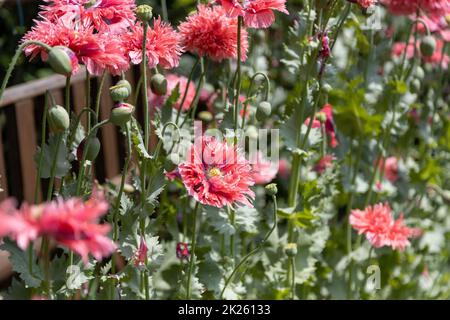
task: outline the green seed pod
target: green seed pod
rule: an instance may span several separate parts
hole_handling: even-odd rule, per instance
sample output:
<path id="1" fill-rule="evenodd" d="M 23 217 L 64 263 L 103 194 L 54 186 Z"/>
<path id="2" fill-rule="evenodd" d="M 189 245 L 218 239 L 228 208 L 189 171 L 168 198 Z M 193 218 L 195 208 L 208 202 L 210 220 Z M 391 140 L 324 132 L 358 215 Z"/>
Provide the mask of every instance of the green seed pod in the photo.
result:
<path id="1" fill-rule="evenodd" d="M 122 126 L 126 124 L 130 120 L 134 110 L 134 106 L 130 104 L 126 103 L 119 103 L 111 110 L 110 119 L 110 121 L 114 124 L 118 126 Z"/>
<path id="2" fill-rule="evenodd" d="M 131 93 L 131 86 L 128 81 L 124 80 L 120 80 L 115 86 L 111 87 L 110 88 L 110 93 L 111 97 L 114 102 L 118 102 L 126 100 L 130 95 Z"/>
<path id="3" fill-rule="evenodd" d="M 332 86 L 330 84 L 326 83 L 325 82 L 322 86 L 322 90 L 326 93 L 329 94 L 331 92 L 332 88 Z"/>
<path id="4" fill-rule="evenodd" d="M 59 74 L 66 75 L 70 74 L 73 70 L 73 65 L 78 64 L 76 56 L 73 51 L 66 47 L 62 46 L 56 46 L 51 48 L 48 53 L 48 57 L 47 61 L 54 71 Z"/>
<path id="5" fill-rule="evenodd" d="M 139 20 L 143 22 L 146 22 L 149 23 L 153 16 L 152 10 L 154 9 L 151 6 L 147 5 L 139 5 L 136 9 L 136 15 Z"/>
<path id="6" fill-rule="evenodd" d="M 293 256 L 294 258 L 297 254 L 297 244 L 295 243 L 289 243 L 284 246 L 284 251 L 287 256 L 292 258 Z"/>
<path id="7" fill-rule="evenodd" d="M 256 117 L 258 121 L 262 121 L 264 120 L 271 115 L 272 109 L 271 105 L 270 103 L 266 101 L 262 101 L 257 108 Z"/>
<path id="8" fill-rule="evenodd" d="M 208 111 L 201 111 L 200 113 L 199 111 L 198 118 L 201 120 L 207 123 L 211 122 L 213 119 L 213 115 Z"/>
<path id="9" fill-rule="evenodd" d="M 60 133 L 65 131 L 69 128 L 70 124 L 70 118 L 68 113 L 64 107 L 58 105 L 54 105 L 56 106 L 51 107 L 48 112 L 48 121 L 50 129 L 53 133 Z"/>
<path id="10" fill-rule="evenodd" d="M 254 126 L 252 125 L 248 125 L 246 131 L 246 136 L 250 137 L 248 138 L 254 140 L 258 139 L 258 129 Z"/>
<path id="11" fill-rule="evenodd" d="M 415 68 L 415 72 L 414 74 L 415 78 L 420 79 L 418 80 L 423 80 L 425 77 L 425 72 L 422 67 L 418 66 Z"/>
<path id="12" fill-rule="evenodd" d="M 86 156 L 85 159 L 90 161 L 94 161 L 98 155 L 99 154 L 101 145 L 99 140 L 97 137 L 93 137 L 88 140 L 88 141 L 85 139 L 81 142 L 77 149 L 77 157 L 78 161 L 82 161 L 84 149 L 87 148 L 86 152 Z"/>
<path id="13" fill-rule="evenodd" d="M 166 78 L 161 74 L 157 74 L 153 75 L 150 81 L 150 86 L 153 93 L 159 96 L 164 96 L 167 92 L 167 86 L 168 84 Z"/>
<path id="14" fill-rule="evenodd" d="M 433 54 L 436 48 L 436 41 L 433 36 L 429 35 L 430 36 L 425 36 L 422 40 L 420 44 L 420 51 L 423 56 L 427 57 L 431 57 Z"/>
<path id="15" fill-rule="evenodd" d="M 421 87 L 421 81 L 419 79 L 415 78 L 411 81 L 410 86 L 410 91 L 413 93 L 418 93 L 420 91 Z"/>
<path id="16" fill-rule="evenodd" d="M 277 195 L 278 192 L 277 185 L 278 184 L 272 183 L 265 186 L 266 191 L 269 196 L 273 196 Z"/>

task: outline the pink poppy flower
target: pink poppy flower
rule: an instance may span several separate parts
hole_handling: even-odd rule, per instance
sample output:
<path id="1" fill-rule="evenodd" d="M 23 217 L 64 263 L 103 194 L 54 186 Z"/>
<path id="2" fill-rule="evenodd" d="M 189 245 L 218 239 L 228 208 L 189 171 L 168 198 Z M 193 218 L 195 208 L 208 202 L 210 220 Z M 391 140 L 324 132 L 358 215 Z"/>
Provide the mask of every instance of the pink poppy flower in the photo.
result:
<path id="1" fill-rule="evenodd" d="M 118 37 L 112 37 L 106 33 L 95 33 L 93 27 L 86 27 L 82 25 L 74 26 L 76 25 L 66 24 L 61 21 L 54 23 L 47 20 L 37 21 L 36 26 L 23 37 L 23 41 L 30 40 L 35 40 L 43 42 L 50 46 L 64 46 L 70 49 L 75 55 L 79 63 L 85 64 L 90 74 L 99 75 L 106 69 L 113 75 L 118 75 L 129 68 L 129 62 L 123 52 L 123 43 Z M 25 54 L 32 59 L 39 54 L 44 62 L 47 58 L 47 53 L 42 47 L 35 45 L 29 45 L 24 50 Z M 77 73 L 78 68 L 75 68 L 72 73 Z"/>
<path id="2" fill-rule="evenodd" d="M 255 184 L 266 184 L 271 182 L 276 176 L 278 172 L 278 164 L 270 161 L 265 158 L 259 149 L 252 157 L 251 155 L 250 161 L 252 168 L 252 174 Z"/>
<path id="3" fill-rule="evenodd" d="M 190 82 L 189 87 L 187 87 L 188 79 L 184 76 L 173 74 L 167 74 L 165 77 L 167 81 L 167 91 L 166 95 L 160 96 L 156 95 L 150 90 L 148 90 L 149 94 L 148 95 L 149 97 L 150 107 L 156 106 L 157 107 L 162 107 L 167 99 L 178 84 L 179 84 L 179 90 L 180 96 L 176 102 L 173 106 L 175 109 L 179 109 L 184 95 L 187 89 L 186 97 L 182 107 L 182 111 L 188 111 L 195 97 L 196 91 L 196 87 L 193 81 Z"/>
<path id="4" fill-rule="evenodd" d="M 397 181 L 399 177 L 398 174 L 398 161 L 396 157 L 389 157 L 385 159 L 381 159 L 378 164 L 378 167 L 381 171 L 384 167 L 384 177 L 388 180 L 393 183 Z"/>
<path id="5" fill-rule="evenodd" d="M 279 162 L 279 168 L 278 172 L 279 176 L 286 179 L 287 178 L 290 176 L 291 169 L 291 165 L 289 161 L 284 158 L 281 158 Z"/>
<path id="6" fill-rule="evenodd" d="M 433 15 L 429 16 L 423 15 L 419 18 L 424 21 L 431 33 L 437 34 L 446 42 L 450 42 L 450 29 L 445 17 L 446 15 Z M 425 34 L 426 32 L 425 26 L 421 23 L 417 24 L 417 28 L 420 33 Z M 415 21 L 416 19 L 415 15 L 411 16 L 411 20 Z M 450 14 L 448 10 L 447 15 Z"/>
<path id="7" fill-rule="evenodd" d="M 325 104 L 321 110 L 320 109 L 319 113 L 323 113 L 325 116 L 325 121 L 324 123 L 325 127 L 325 131 L 329 139 L 330 146 L 333 148 L 337 147 L 338 143 L 334 126 L 333 113 L 333 108 L 331 104 Z M 321 123 L 318 119 L 314 118 L 312 124 L 312 128 L 321 128 Z M 310 118 L 307 118 L 304 123 L 307 127 L 309 124 Z"/>
<path id="8" fill-rule="evenodd" d="M 206 56 L 215 61 L 221 62 L 224 59 L 237 58 L 237 20 L 229 18 L 225 13 L 225 10 L 220 6 L 208 7 L 204 5 L 199 5 L 197 12 L 188 16 L 185 22 L 182 22 L 178 28 L 183 40 L 186 50 L 193 52 L 201 56 Z M 248 45 L 248 37 L 247 32 L 244 28 L 241 33 L 241 60 L 245 61 L 247 57 Z"/>
<path id="9" fill-rule="evenodd" d="M 111 254 L 116 249 L 116 245 L 105 235 L 110 231 L 110 226 L 106 224 L 98 224 L 98 219 L 106 213 L 108 209 L 108 204 L 103 198 L 101 194 L 95 193 L 87 202 L 77 198 L 65 200 L 60 199 L 47 203 L 39 205 L 29 205 L 25 204 L 19 209 L 13 211 L 8 202 L 2 204 L 0 214 L 0 224 L 9 226 L 0 235 L 2 237 L 7 236 L 16 241 L 18 246 L 23 250 L 27 248 L 30 242 L 41 236 L 47 236 L 51 238 L 59 244 L 68 248 L 79 254 L 86 264 L 90 253 L 98 260 Z"/>
<path id="10" fill-rule="evenodd" d="M 246 206 L 253 207 L 251 201 L 255 196 L 254 192 L 249 188 L 254 185 L 251 167 L 241 151 L 235 146 L 230 145 L 225 141 L 218 141 L 213 137 L 203 136 L 196 139 L 187 157 L 186 161 L 180 164 L 178 168 L 181 178 L 189 194 L 202 204 L 221 208 L 227 205 L 234 206 L 238 206 L 242 205 Z"/>
<path id="11" fill-rule="evenodd" d="M 149 68 L 153 68 L 158 65 L 165 69 L 170 69 L 178 66 L 183 49 L 181 45 L 181 37 L 168 23 L 161 21 L 160 16 L 156 19 L 154 19 L 153 28 L 148 28 L 146 47 L 146 51 Z M 131 29 L 131 31 L 123 35 L 123 40 L 126 45 L 126 50 L 133 64 L 140 64 L 142 59 L 143 28 L 141 23 L 136 23 Z"/>
<path id="12" fill-rule="evenodd" d="M 289 14 L 286 8 L 286 0 L 250 0 L 246 1 L 230 0 L 219 0 L 218 2 L 220 3 L 230 17 L 235 18 L 238 16 L 243 16 L 245 26 L 252 28 L 268 28 L 275 20 L 274 10 L 287 14 Z"/>
<path id="13" fill-rule="evenodd" d="M 397 220 L 393 220 L 391 209 L 388 203 L 382 204 L 381 203 L 373 206 L 370 206 L 362 210 L 355 209 L 351 211 L 350 219 L 350 223 L 354 229 L 358 231 L 359 234 L 364 234 L 368 240 L 376 249 L 385 246 L 389 246 L 396 250 L 404 250 L 409 244 L 409 238 L 414 237 L 418 235 L 418 229 L 409 228 L 404 225 L 402 216 Z"/>
<path id="14" fill-rule="evenodd" d="M 134 12 L 135 4 L 135 0 L 43 0 L 51 4 L 42 6 L 41 15 L 52 22 L 63 21 L 70 21 L 76 19 L 85 25 L 93 25 L 96 30 L 100 32 L 105 31 L 111 33 L 121 33 L 134 24 L 135 18 Z"/>
<path id="15" fill-rule="evenodd" d="M 358 4 L 361 7 L 365 9 L 366 9 L 377 3 L 377 0 L 350 0 L 350 2 L 354 2 Z"/>
<path id="16" fill-rule="evenodd" d="M 317 163 L 314 167 L 314 171 L 320 174 L 322 174 L 327 168 L 332 166 L 332 163 L 335 158 L 333 155 L 329 154 L 328 155 L 324 155 Z"/>

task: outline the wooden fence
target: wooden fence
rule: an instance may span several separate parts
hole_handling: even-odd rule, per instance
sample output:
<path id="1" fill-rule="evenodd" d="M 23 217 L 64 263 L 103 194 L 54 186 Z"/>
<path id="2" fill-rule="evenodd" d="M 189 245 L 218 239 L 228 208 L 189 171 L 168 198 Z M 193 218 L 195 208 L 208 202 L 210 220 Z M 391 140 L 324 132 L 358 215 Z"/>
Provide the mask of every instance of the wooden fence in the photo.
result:
<path id="1" fill-rule="evenodd" d="M 14 86 L 7 89 L 0 104 L 0 185 L 3 190 L 0 194 L 0 201 L 10 196 L 30 202 L 34 202 L 34 197 L 36 169 L 34 158 L 35 153 L 40 143 L 41 134 L 40 130 L 44 107 L 44 96 L 47 89 L 51 92 L 57 103 L 63 105 L 64 97 L 65 77 L 58 75 L 54 75 L 45 78 Z M 100 181 L 117 176 L 120 172 L 123 150 L 118 130 L 114 125 L 107 125 L 102 128 L 99 135 L 102 147 L 101 152 L 96 162 L 95 169 L 96 178 Z M 85 72 L 81 71 L 71 78 L 71 100 L 72 110 L 78 114 L 85 106 Z M 109 88 L 113 83 L 114 79 L 107 75 L 103 87 L 100 108 L 100 120 L 108 117 L 113 104 L 109 94 Z M 91 101 L 95 101 L 96 91 L 99 86 L 100 78 L 91 79 L 92 96 Z M 126 76 L 133 87 L 134 81 L 133 71 L 129 71 Z M 45 181 L 43 181 L 40 189 L 45 190 Z M 83 118 L 82 123 L 87 120 Z"/>

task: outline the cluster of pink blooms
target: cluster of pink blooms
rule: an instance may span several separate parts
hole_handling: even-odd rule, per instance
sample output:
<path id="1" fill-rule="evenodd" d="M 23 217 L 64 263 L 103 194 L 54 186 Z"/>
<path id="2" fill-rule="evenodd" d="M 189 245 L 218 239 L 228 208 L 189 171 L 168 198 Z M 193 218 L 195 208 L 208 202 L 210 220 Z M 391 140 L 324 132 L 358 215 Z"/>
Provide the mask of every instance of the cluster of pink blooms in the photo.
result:
<path id="1" fill-rule="evenodd" d="M 71 50 L 70 55 L 72 57 L 73 73 L 78 71 L 78 63 L 83 63 L 91 74 L 98 75 L 106 70 L 115 76 L 129 69 L 130 62 L 136 64 L 140 63 L 142 59 L 143 25 L 136 20 L 134 13 L 135 5 L 134 0 L 61 0 L 53 1 L 43 7 L 40 13 L 41 20 L 36 21 L 36 25 L 24 36 L 23 41 L 31 40 L 40 41 L 50 46 L 63 46 Z M 149 31 L 147 42 L 147 54 L 150 67 L 160 66 L 164 68 L 172 68 L 177 66 L 183 50 L 178 33 L 169 25 L 156 18 Z M 25 48 L 25 54 L 33 58 L 39 54 L 44 61 L 48 58 L 46 49 L 32 43 Z"/>
<path id="2" fill-rule="evenodd" d="M 273 24 L 275 17 L 273 10 L 288 14 L 289 14 L 286 8 L 286 0 L 249 0 L 245 1 L 233 0 L 218 0 L 230 18 L 235 18 L 242 15 L 245 26 L 252 28 L 266 28 Z"/>
<path id="3" fill-rule="evenodd" d="M 393 183 L 397 181 L 399 177 L 398 174 L 398 161 L 396 157 L 389 157 L 385 159 L 381 159 L 378 164 L 378 169 L 383 170 L 384 168 L 383 174 L 386 179 Z"/>
<path id="4" fill-rule="evenodd" d="M 408 238 L 419 236 L 421 231 L 418 229 L 407 227 L 404 223 L 402 214 L 396 221 L 392 215 L 392 211 L 389 205 L 380 203 L 373 206 L 368 207 L 363 210 L 356 209 L 351 211 L 350 219 L 350 223 L 354 229 L 358 231 L 359 234 L 364 234 L 368 240 L 376 249 L 384 246 L 389 246 L 396 250 L 403 251 L 410 243 Z"/>
<path id="5" fill-rule="evenodd" d="M 377 0 L 350 0 L 351 2 L 355 2 L 361 7 L 365 9 L 366 9 L 374 5 L 379 1 Z"/>
<path id="6" fill-rule="evenodd" d="M 219 62 L 224 59 L 237 58 L 238 51 L 237 46 L 238 39 L 237 20 L 227 16 L 225 10 L 220 6 L 213 6 L 199 5 L 197 12 L 187 17 L 186 21 L 181 23 L 178 28 L 183 40 L 186 50 L 193 52 L 200 56 L 206 56 L 215 61 Z M 247 57 L 248 45 L 248 36 L 247 32 L 244 28 L 241 33 L 241 53 L 240 60 L 245 61 Z"/>
<path id="7" fill-rule="evenodd" d="M 325 128 L 325 131 L 329 139 L 330 146 L 333 148 L 337 147 L 338 143 L 335 130 L 333 116 L 333 108 L 331 104 L 325 104 L 321 110 L 318 112 L 324 115 L 325 115 L 325 120 L 324 124 Z M 320 128 L 322 127 L 322 123 L 319 119 L 315 118 L 314 117 L 312 125 L 312 128 Z M 309 125 L 310 119 L 311 118 L 307 118 L 304 123 L 307 127 Z"/>
<path id="8" fill-rule="evenodd" d="M 31 242 L 42 236 L 50 237 L 58 244 L 75 252 L 81 256 L 84 262 L 88 262 L 89 253 L 99 260 L 108 256 L 116 249 L 116 245 L 107 236 L 111 227 L 107 224 L 99 224 L 97 220 L 108 212 L 108 203 L 99 192 L 94 192 L 90 199 L 86 201 L 76 198 L 65 200 L 59 199 L 51 202 L 38 205 L 23 204 L 18 210 L 13 199 L 6 200 L 0 204 L 0 238 L 8 237 L 16 241 L 18 246 L 24 251 Z"/>
<path id="9" fill-rule="evenodd" d="M 445 12 L 450 8 L 450 0 L 382 0 L 381 2 L 385 5 L 392 14 L 399 15 L 408 15 L 416 13 L 419 10 L 427 14 L 432 15 L 441 15 Z"/>
<path id="10" fill-rule="evenodd" d="M 190 107 L 195 97 L 196 92 L 196 88 L 195 84 L 191 81 L 187 87 L 188 79 L 184 76 L 173 74 L 166 74 L 165 77 L 167 81 L 167 91 L 165 95 L 158 95 L 154 94 L 150 89 L 148 95 L 150 103 L 150 106 L 162 107 L 167 99 L 178 84 L 179 90 L 180 95 L 178 99 L 174 104 L 173 107 L 177 109 L 181 107 L 183 111 L 187 111 Z M 183 105 L 181 106 L 183 100 L 183 96 L 186 94 Z"/>
<path id="11" fill-rule="evenodd" d="M 230 145 L 225 141 L 220 141 L 213 137 L 203 136 L 196 140 L 192 147 L 186 160 L 182 163 L 178 165 L 178 172 L 189 194 L 202 204 L 221 208 L 227 205 L 234 206 L 238 206 L 243 205 L 253 207 L 251 200 L 253 200 L 255 196 L 254 192 L 249 188 L 255 184 L 253 179 L 252 168 L 249 162 L 245 158 L 242 152 L 235 146 Z"/>

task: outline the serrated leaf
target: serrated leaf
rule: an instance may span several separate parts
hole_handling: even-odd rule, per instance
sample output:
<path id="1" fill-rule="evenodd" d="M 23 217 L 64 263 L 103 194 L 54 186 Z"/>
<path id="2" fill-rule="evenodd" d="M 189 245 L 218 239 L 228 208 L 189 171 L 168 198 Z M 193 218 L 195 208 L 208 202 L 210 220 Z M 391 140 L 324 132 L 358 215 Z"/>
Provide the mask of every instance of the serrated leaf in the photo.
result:
<path id="1" fill-rule="evenodd" d="M 161 122 L 163 125 L 172 120 L 173 108 L 174 104 L 177 102 L 180 97 L 180 85 L 178 82 L 177 84 L 170 94 L 168 98 L 166 100 L 161 110 Z"/>
<path id="2" fill-rule="evenodd" d="M 35 161 L 37 168 L 39 165 L 39 161 L 42 151 L 41 174 L 41 178 L 50 178 L 51 174 L 52 166 L 54 162 L 55 155 L 57 156 L 56 163 L 55 172 L 55 176 L 59 178 L 64 177 L 68 173 L 71 168 L 71 166 L 68 160 L 68 148 L 67 150 L 65 139 L 59 141 L 60 137 L 53 134 L 49 139 L 48 143 L 44 144 L 44 145 L 42 150 L 38 149 L 35 155 Z"/>
<path id="3" fill-rule="evenodd" d="M 33 288 L 39 287 L 42 282 L 44 278 L 43 272 L 40 267 L 34 263 L 35 258 L 35 254 L 33 250 L 31 265 L 32 269 L 30 273 L 30 261 L 28 252 L 24 251 L 17 247 L 15 243 L 14 243 L 9 240 L 5 239 L 3 244 L 0 247 L 0 248 L 9 252 L 10 254 L 9 259 L 12 265 L 14 271 L 16 271 L 20 276 L 20 278 L 24 281 L 26 286 Z"/>

